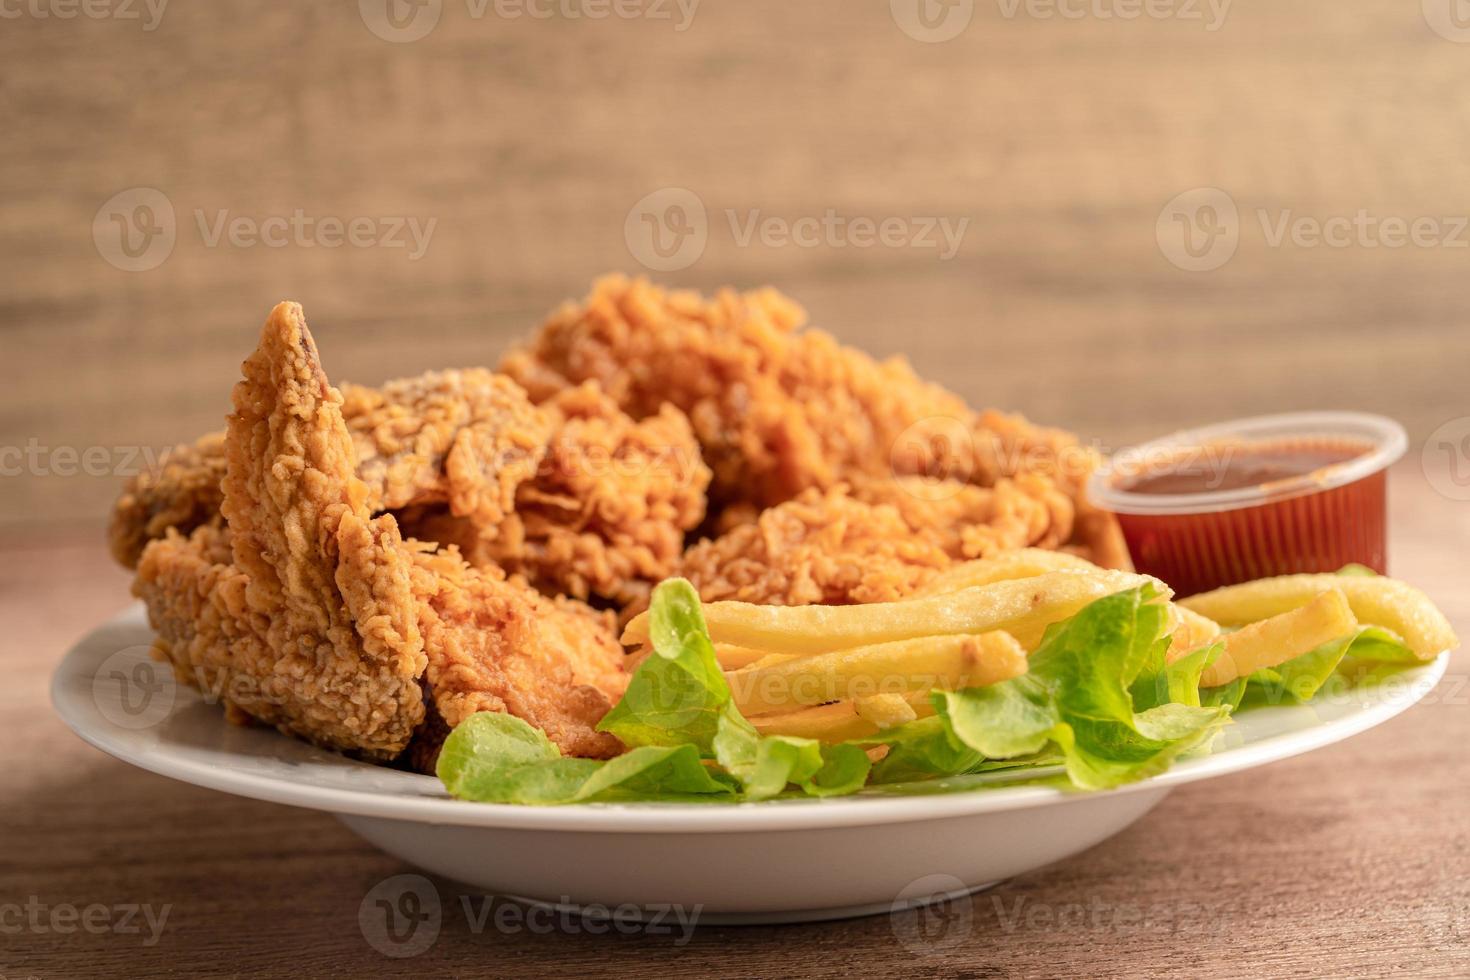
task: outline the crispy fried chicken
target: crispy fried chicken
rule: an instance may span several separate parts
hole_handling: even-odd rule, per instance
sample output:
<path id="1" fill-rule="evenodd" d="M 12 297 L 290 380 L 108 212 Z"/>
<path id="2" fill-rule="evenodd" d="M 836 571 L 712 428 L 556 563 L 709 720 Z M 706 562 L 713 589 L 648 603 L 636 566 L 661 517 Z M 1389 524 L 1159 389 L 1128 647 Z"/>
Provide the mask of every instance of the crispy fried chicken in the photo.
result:
<path id="1" fill-rule="evenodd" d="M 678 572 L 692 581 L 705 601 L 734 600 L 778 605 L 866 603 L 898 600 L 912 594 L 953 561 L 981 557 L 1028 546 L 1053 548 L 1072 531 L 1072 502 L 1048 480 L 1035 474 L 999 481 L 994 488 L 911 477 L 862 481 L 822 491 L 811 489 L 687 550 Z"/>
<path id="2" fill-rule="evenodd" d="M 467 559 L 522 574 L 548 592 L 628 602 L 670 572 L 683 547 L 684 533 L 702 521 L 708 475 L 686 418 L 672 407 L 636 423 L 591 385 L 569 390 L 543 407 L 534 407 L 514 381 L 483 369 L 438 371 L 376 387 L 344 386 L 341 413 L 351 435 L 368 511 L 396 511 L 412 535 L 460 545 Z M 218 524 L 225 461 L 223 437 L 213 434 L 169 454 L 162 469 L 137 476 L 117 501 L 110 532 L 113 555 L 124 565 L 135 566 L 144 545 L 172 526 L 185 535 L 201 524 Z"/>
<path id="3" fill-rule="evenodd" d="M 973 412 L 954 393 L 919 379 L 900 357 L 880 362 L 818 330 L 804 329 L 805 313 L 798 305 L 770 288 L 741 294 L 726 289 L 709 300 L 689 291 L 664 291 L 644 281 L 615 276 L 598 281 L 584 303 L 563 305 L 528 343 L 506 355 L 500 368 L 518 381 L 539 404 L 586 380 L 594 380 L 634 418 L 645 417 L 670 402 L 687 413 L 713 472 L 711 504 L 748 513 L 787 501 L 810 489 L 825 490 L 844 482 L 909 475 L 954 479 L 990 488 L 1003 478 L 1033 475 L 1053 482 L 1072 502 L 1076 512 L 1066 544 L 1089 553 L 1099 564 L 1120 566 L 1128 561 L 1115 521 L 1088 506 L 1081 491 L 1097 457 L 1066 432 L 1036 427 L 1017 416 Z"/>
<path id="4" fill-rule="evenodd" d="M 622 692 L 622 654 L 606 617 L 570 600 L 550 600 L 502 572 L 471 569 L 456 553 L 402 540 L 393 516 L 372 517 L 338 392 L 329 385 L 298 305 L 283 302 L 273 311 L 236 391 L 225 442 L 224 525 L 204 524 L 186 538 L 173 529 L 144 548 L 134 589 L 147 604 L 159 655 L 171 662 L 181 680 L 213 691 L 232 709 L 319 744 L 380 759 L 397 757 L 418 737 L 414 756 L 422 765 L 433 757 L 435 736 L 477 710 L 507 711 L 541 728 L 568 754 L 606 757 L 619 751 L 617 740 L 595 730 L 596 722 Z"/>

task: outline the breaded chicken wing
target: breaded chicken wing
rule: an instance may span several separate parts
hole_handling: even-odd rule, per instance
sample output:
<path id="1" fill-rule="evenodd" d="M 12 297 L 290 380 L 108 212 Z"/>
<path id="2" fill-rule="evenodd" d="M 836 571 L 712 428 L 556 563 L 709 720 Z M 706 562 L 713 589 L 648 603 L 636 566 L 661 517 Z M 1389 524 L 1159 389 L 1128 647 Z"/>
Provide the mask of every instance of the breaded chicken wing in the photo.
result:
<path id="1" fill-rule="evenodd" d="M 202 525 L 187 539 L 174 530 L 144 548 L 135 585 L 158 632 L 157 651 L 172 662 L 180 679 L 212 690 L 232 709 L 319 744 L 375 758 L 394 758 L 414 742 L 416 760 L 432 759 L 435 735 L 425 725 L 451 726 L 475 710 L 506 710 L 543 729 L 568 754 L 607 756 L 620 750 L 615 738 L 595 731 L 595 723 L 622 691 L 622 653 L 605 618 L 571 601 L 553 602 L 500 572 L 470 569 L 454 551 L 431 553 L 427 546 L 402 540 L 393 516 L 371 517 L 338 392 L 329 386 L 299 307 L 285 302 L 274 310 L 236 391 L 226 439 L 223 513 L 227 526 Z"/>
<path id="2" fill-rule="evenodd" d="M 1030 546 L 1054 547 L 1071 532 L 1072 502 L 1044 477 L 1033 475 L 1001 480 L 991 489 L 950 481 L 929 481 L 914 477 L 862 481 L 853 486 L 840 485 L 824 492 L 812 489 L 787 502 L 761 512 L 755 521 L 734 526 L 717 538 L 702 541 L 686 551 L 678 572 L 692 581 L 706 602 L 729 599 L 773 605 L 840 604 L 893 601 L 910 595 L 952 562 Z"/>
<path id="3" fill-rule="evenodd" d="M 672 406 L 636 423 L 591 384 L 568 390 L 542 408 L 533 406 L 514 381 L 483 369 L 434 372 L 377 387 L 344 386 L 341 413 L 351 435 L 369 512 L 395 511 L 410 535 L 459 546 L 467 560 L 521 574 L 546 591 L 584 598 L 596 595 L 622 604 L 644 594 L 670 571 L 682 551 L 685 532 L 702 521 L 709 474 L 686 418 Z M 223 437 L 209 435 L 191 447 L 179 447 L 161 471 L 137 476 L 116 503 L 110 534 L 114 556 L 125 565 L 135 565 L 144 545 L 172 526 L 185 535 L 201 524 L 217 523 L 224 466 Z"/>
<path id="4" fill-rule="evenodd" d="M 1099 564 L 1118 565 L 1128 561 L 1115 520 L 1089 507 L 1081 492 L 1097 456 L 1063 431 L 1036 428 L 1017 416 L 973 412 L 954 393 L 919 379 L 901 357 L 879 362 L 818 330 L 804 329 L 805 313 L 797 304 L 771 289 L 742 293 L 726 290 L 707 300 L 689 291 L 664 291 L 644 281 L 615 276 L 599 280 L 583 303 L 563 305 L 529 342 L 507 355 L 500 368 L 519 382 L 538 403 L 587 380 L 595 380 L 634 418 L 645 417 L 670 402 L 688 414 L 712 470 L 711 505 L 755 511 L 789 500 L 809 489 L 826 490 L 841 482 L 906 475 L 952 478 L 989 488 L 1005 477 L 1037 474 L 1052 480 L 1073 502 L 1078 515 L 1066 544 L 1089 551 Z"/>
<path id="5" fill-rule="evenodd" d="M 405 532 L 421 539 L 457 545 L 473 566 L 496 566 L 523 576 L 543 591 L 582 598 L 597 595 L 622 606 L 647 596 L 652 584 L 671 574 L 683 550 L 685 533 L 703 520 L 709 475 L 686 417 L 670 405 L 636 423 L 593 384 L 589 383 L 559 393 L 544 405 L 557 424 L 536 476 L 519 487 L 513 508 L 489 535 L 478 525 L 443 508 L 416 511 L 401 518 Z"/>
<path id="6" fill-rule="evenodd" d="M 186 540 L 174 532 L 144 549 L 135 586 L 159 635 L 156 649 L 171 661 L 179 678 L 213 691 L 238 711 L 325 746 L 356 751 L 367 757 L 392 758 L 401 752 L 424 717 L 420 678 L 427 664 L 410 577 L 412 563 L 392 518 L 369 519 L 364 485 L 356 478 L 352 443 L 340 414 L 341 396 L 328 387 L 297 306 L 282 303 L 272 314 L 236 388 L 226 438 L 222 512 L 228 524 L 229 561 L 224 561 L 222 531 L 206 524 Z"/>

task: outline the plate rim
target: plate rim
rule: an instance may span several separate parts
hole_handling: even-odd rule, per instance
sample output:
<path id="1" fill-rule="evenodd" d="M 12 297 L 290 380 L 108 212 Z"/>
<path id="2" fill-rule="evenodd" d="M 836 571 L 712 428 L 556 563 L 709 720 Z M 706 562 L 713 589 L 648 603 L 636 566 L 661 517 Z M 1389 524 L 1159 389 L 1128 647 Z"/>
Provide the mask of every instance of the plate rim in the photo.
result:
<path id="1" fill-rule="evenodd" d="M 421 781 L 427 791 L 423 796 L 389 795 L 369 789 L 353 789 L 296 783 L 165 753 L 141 751 L 103 717 L 97 726 L 85 706 L 67 684 L 86 675 L 77 668 L 94 642 L 109 628 L 148 628 L 141 603 L 135 603 L 79 636 L 57 663 L 49 685 L 53 710 L 78 737 L 106 754 L 135 767 L 189 784 L 253 799 L 337 814 L 442 825 L 513 830 L 608 833 L 761 833 L 918 822 L 1018 809 L 1075 804 L 1105 796 L 1171 788 L 1280 761 L 1344 740 L 1388 721 L 1424 699 L 1445 675 L 1452 651 L 1441 652 L 1435 659 L 1411 668 L 1408 685 L 1348 716 L 1177 763 L 1164 773 L 1109 790 L 1078 791 L 1046 786 L 1008 786 L 950 793 L 779 800 L 745 803 L 596 803 L 549 807 L 459 801 L 448 796 L 432 776 L 400 771 L 405 780 Z M 372 764 L 340 757 L 343 763 L 392 773 Z"/>

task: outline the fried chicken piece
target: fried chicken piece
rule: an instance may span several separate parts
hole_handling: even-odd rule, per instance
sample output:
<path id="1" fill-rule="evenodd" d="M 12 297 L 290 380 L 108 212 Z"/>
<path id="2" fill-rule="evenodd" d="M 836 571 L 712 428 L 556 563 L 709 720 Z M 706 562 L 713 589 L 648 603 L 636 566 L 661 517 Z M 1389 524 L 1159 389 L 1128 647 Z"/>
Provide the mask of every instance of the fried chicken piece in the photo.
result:
<path id="1" fill-rule="evenodd" d="M 734 527 L 719 538 L 703 540 L 686 551 L 678 572 L 694 584 L 704 601 L 733 600 L 775 605 L 840 604 L 892 601 L 910 594 L 952 561 L 940 545 L 928 537 L 915 533 L 898 509 L 890 504 L 870 504 L 854 499 L 845 485 L 824 492 L 813 488 L 790 501 L 764 510 L 754 522 Z"/>
<path id="2" fill-rule="evenodd" d="M 452 512 L 485 527 L 497 524 L 513 509 L 516 489 L 536 473 L 554 429 L 553 417 L 532 405 L 521 388 L 504 376 L 480 369 L 432 371 L 416 377 L 389 381 L 379 388 L 344 384 L 342 414 L 354 440 L 359 476 L 368 487 L 372 510 L 394 510 L 413 505 L 446 502 Z"/>
<path id="3" fill-rule="evenodd" d="M 954 561 L 988 557 L 1009 550 L 1030 547 L 1057 549 L 1073 534 L 1074 502 L 1050 479 L 1034 472 L 1011 479 L 1002 478 L 989 488 L 951 481 L 932 481 L 918 477 L 858 480 L 852 487 L 852 497 L 866 504 L 894 506 L 912 532 L 936 543 Z"/>
<path id="4" fill-rule="evenodd" d="M 513 509 L 488 535 L 482 528 L 441 509 L 404 516 L 404 530 L 415 537 L 458 546 L 474 566 L 496 566 L 523 576 L 541 590 L 584 598 L 597 594 L 622 606 L 647 596 L 652 584 L 671 574 L 683 551 L 685 531 L 698 525 L 704 516 L 705 493 L 710 477 L 685 415 L 670 406 L 636 423 L 592 383 L 561 391 L 544 406 L 558 422 L 537 476 L 519 486 Z"/>
<path id="5" fill-rule="evenodd" d="M 175 531 L 145 547 L 135 585 L 158 632 L 157 651 L 172 662 L 181 680 L 215 690 L 233 708 L 318 744 L 375 758 L 393 758 L 415 741 L 417 759 L 431 759 L 433 734 L 424 732 L 427 699 L 438 727 L 451 726 L 475 710 L 506 710 L 542 728 L 567 753 L 606 756 L 621 749 L 616 740 L 593 727 L 623 688 L 622 653 L 607 621 L 583 606 L 546 600 L 523 583 L 467 567 L 455 551 L 432 553 L 428 546 L 402 540 L 392 515 L 370 518 L 338 392 L 328 384 L 299 307 L 285 302 L 274 310 L 236 392 L 227 437 L 223 511 L 228 527 L 201 526 L 187 540 Z"/>
<path id="6" fill-rule="evenodd" d="M 515 489 L 536 472 L 554 430 L 553 416 L 531 404 L 515 382 L 484 369 L 445 370 L 388 382 L 380 388 L 344 384 L 341 412 L 350 432 L 370 510 L 375 512 L 438 502 L 483 526 L 500 522 L 514 505 Z M 195 527 L 218 519 L 225 466 L 223 434 L 216 433 L 171 451 L 159 473 L 143 472 L 130 483 L 116 504 L 109 533 L 113 555 L 123 566 L 134 567 L 144 545 L 172 526 L 187 535 Z"/>
<path id="7" fill-rule="evenodd" d="M 176 446 L 163 454 L 156 470 L 146 468 L 133 477 L 115 503 L 108 533 L 110 551 L 116 561 L 128 568 L 135 567 L 148 541 L 163 538 L 171 527 L 186 535 L 201 525 L 220 523 L 221 483 L 225 470 L 224 433 L 210 433 L 194 443 Z"/>
<path id="8" fill-rule="evenodd" d="M 701 541 L 686 552 L 678 573 L 692 581 L 705 601 L 732 599 L 773 605 L 840 604 L 891 601 L 907 597 L 950 563 L 1026 547 L 1055 547 L 1072 532 L 1072 501 L 1046 477 L 1032 474 L 984 488 L 952 481 L 931 481 L 916 477 L 866 480 L 825 491 L 809 490 L 793 500 L 763 511 L 754 521 L 733 526 L 718 538 Z"/>
<path id="9" fill-rule="evenodd" d="M 845 481 L 906 475 L 951 478 L 989 488 L 1002 478 L 1037 473 L 1052 477 L 1073 501 L 1078 514 L 1068 545 L 1094 552 L 1095 561 L 1111 565 L 1127 562 L 1115 521 L 1088 506 L 1081 491 L 1098 458 L 1065 432 L 1034 427 L 1018 416 L 973 412 L 954 393 L 919 379 L 901 357 L 879 362 L 818 330 L 804 329 L 805 313 L 798 305 L 770 288 L 741 294 L 725 289 L 709 300 L 689 291 L 664 291 L 644 281 L 615 276 L 599 280 L 583 304 L 565 303 L 528 343 L 508 353 L 500 366 L 539 403 L 576 384 L 595 379 L 624 410 L 640 419 L 670 402 L 688 414 L 712 471 L 711 502 L 717 508 L 760 509 L 787 501 L 809 489 L 825 490 Z"/>
<path id="10" fill-rule="evenodd" d="M 341 396 L 328 386 L 297 306 L 283 303 L 274 310 L 234 392 L 235 411 L 228 420 L 222 512 L 228 524 L 229 562 L 224 561 L 224 531 L 204 524 L 187 540 L 174 532 L 144 549 L 134 590 L 146 602 L 159 639 L 154 648 L 173 664 L 179 679 L 215 692 L 234 709 L 318 744 L 385 760 L 401 753 L 424 716 L 419 678 L 427 664 L 410 577 L 412 563 L 391 517 L 369 519 L 364 485 L 356 478 L 352 443 L 340 414 Z"/>
<path id="11" fill-rule="evenodd" d="M 595 595 L 623 604 L 647 593 L 653 583 L 668 575 L 682 551 L 685 532 L 701 523 L 709 477 L 687 419 L 672 405 L 636 423 L 592 384 L 569 389 L 538 409 L 510 379 L 483 369 L 434 372 L 377 387 L 344 386 L 341 413 L 351 434 L 369 511 L 397 510 L 407 534 L 458 546 L 473 564 L 496 564 L 527 577 L 539 588 L 583 598 Z M 207 436 L 193 447 L 183 447 L 162 472 L 138 476 L 118 501 L 110 534 L 115 558 L 134 566 L 144 544 L 172 526 L 186 534 L 201 524 L 217 521 L 224 464 L 223 437 Z"/>

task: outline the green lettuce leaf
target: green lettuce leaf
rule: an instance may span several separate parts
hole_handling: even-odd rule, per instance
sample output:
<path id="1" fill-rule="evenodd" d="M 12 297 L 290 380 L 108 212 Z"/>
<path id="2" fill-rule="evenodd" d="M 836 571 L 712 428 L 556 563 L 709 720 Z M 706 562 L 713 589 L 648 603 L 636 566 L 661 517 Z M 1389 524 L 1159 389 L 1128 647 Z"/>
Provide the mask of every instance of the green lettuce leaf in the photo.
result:
<path id="1" fill-rule="evenodd" d="M 993 686 L 936 694 L 936 707 L 958 740 L 989 760 L 1036 754 L 1051 744 L 1061 754 L 1073 785 L 1089 789 L 1113 787 L 1161 771 L 1180 755 L 1202 744 L 1228 720 L 1228 706 L 1200 706 L 1196 679 L 1191 693 L 1189 681 L 1208 661 L 1210 650 L 1172 666 L 1165 664 L 1167 614 L 1146 588 L 1118 593 L 1096 601 L 1051 631 L 1030 658 L 1028 673 Z M 1181 692 L 1183 702 L 1168 699 L 1173 691 Z"/>
<path id="2" fill-rule="evenodd" d="M 723 710 L 730 701 L 730 690 L 722 673 L 708 633 L 697 591 L 684 579 L 670 579 L 656 587 L 650 606 L 650 633 L 653 650 L 634 673 L 621 700 L 599 722 L 597 730 L 613 734 L 629 747 L 693 744 L 705 758 L 713 758 L 713 745 Z"/>
<path id="3" fill-rule="evenodd" d="M 692 745 L 639 747 L 606 762 L 563 757 L 542 731 L 511 715 L 494 712 L 478 712 L 456 727 L 446 740 L 437 763 L 437 774 L 453 796 L 474 801 L 541 805 L 620 800 L 675 800 L 732 797 L 737 789 L 732 780 L 705 766 Z"/>

